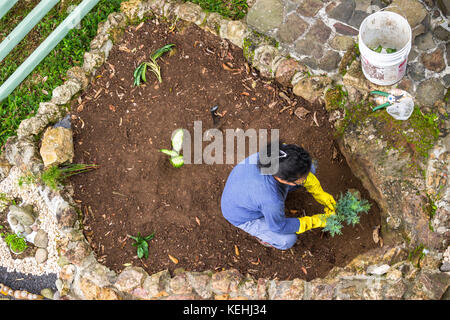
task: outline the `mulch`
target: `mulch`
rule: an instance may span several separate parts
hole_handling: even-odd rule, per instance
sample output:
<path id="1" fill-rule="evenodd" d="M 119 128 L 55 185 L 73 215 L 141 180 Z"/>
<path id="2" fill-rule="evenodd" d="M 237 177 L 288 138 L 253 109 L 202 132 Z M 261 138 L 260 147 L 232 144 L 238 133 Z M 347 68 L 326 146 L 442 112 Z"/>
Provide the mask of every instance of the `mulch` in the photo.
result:
<path id="1" fill-rule="evenodd" d="M 325 276 L 335 266 L 343 266 L 356 256 L 377 246 L 373 239 L 372 232 L 380 223 L 379 208 L 350 169 L 338 148 L 324 106 L 320 104 L 311 105 L 274 82 L 260 77 L 257 71 L 248 67 L 241 49 L 193 25 L 179 22 L 175 30 L 171 33 L 167 24 L 148 21 L 143 24 L 126 28 L 122 41 L 114 46 L 107 61 L 97 72 L 93 82 L 72 105 L 75 154 L 74 163 L 94 163 L 100 166 L 97 170 L 71 177 L 70 182 L 74 187 L 74 198 L 82 209 L 84 233 L 99 261 L 117 273 L 129 265 L 140 266 L 150 274 L 166 269 L 172 272 L 179 267 L 189 271 L 221 270 L 233 268 L 256 277 L 287 279 L 300 278 L 308 280 Z M 361 223 L 354 227 L 344 226 L 343 235 L 332 237 L 318 229 L 301 234 L 294 248 L 284 251 L 264 247 L 251 236 L 228 223 L 221 214 L 220 201 L 222 191 L 233 164 L 186 164 L 180 168 L 173 168 L 164 154 L 158 149 L 170 147 L 171 133 L 178 128 L 186 128 L 192 136 L 194 121 L 202 121 L 203 131 L 214 126 L 209 109 L 217 104 L 222 115 L 220 129 L 278 129 L 283 142 L 301 144 L 318 162 L 317 175 L 325 191 L 337 197 L 349 189 L 356 189 L 373 204 L 370 213 L 361 217 Z M 138 87 L 133 86 L 133 71 L 143 61 L 147 61 L 153 51 L 169 43 L 177 45 L 173 55 L 165 54 L 159 61 L 163 82 L 159 84 L 152 73 L 147 72 L 147 83 Z M 311 215 L 323 212 L 323 208 L 303 188 L 290 194 L 286 202 L 287 216 Z M 139 232 L 144 236 L 154 233 L 154 238 L 149 241 L 149 259 L 139 259 L 128 235 L 136 236 Z M 310 111 L 302 120 L 293 113 L 299 106 Z"/>

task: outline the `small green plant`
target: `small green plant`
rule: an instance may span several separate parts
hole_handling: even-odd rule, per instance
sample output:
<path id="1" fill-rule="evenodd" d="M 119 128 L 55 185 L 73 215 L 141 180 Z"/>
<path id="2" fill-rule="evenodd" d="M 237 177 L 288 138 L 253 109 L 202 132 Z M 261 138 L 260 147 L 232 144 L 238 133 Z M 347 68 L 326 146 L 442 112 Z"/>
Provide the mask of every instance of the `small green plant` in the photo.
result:
<path id="1" fill-rule="evenodd" d="M 171 143 L 172 141 L 172 150 L 164 149 L 160 149 L 160 153 L 161 152 L 171 157 L 169 160 L 173 167 L 177 168 L 183 166 L 184 162 L 183 155 L 180 154 L 183 142 L 183 138 L 184 134 L 183 129 L 179 129 L 174 133 Z"/>
<path id="2" fill-rule="evenodd" d="M 136 240 L 135 241 L 132 245 L 137 247 L 137 254 L 138 258 L 146 257 L 144 258 L 147 259 L 148 257 L 148 241 L 149 241 L 154 238 L 154 233 L 151 234 L 145 237 L 140 236 L 142 235 L 138 231 L 138 235 L 134 236 L 128 235 L 131 239 Z"/>
<path id="3" fill-rule="evenodd" d="M 28 174 L 21 176 L 18 179 L 18 186 L 21 187 L 25 184 L 27 185 L 38 182 L 37 181 L 37 178 L 32 173 L 28 173 Z"/>
<path id="4" fill-rule="evenodd" d="M 3 238 L 4 235 L 4 240 L 11 250 L 16 253 L 20 253 L 24 251 L 28 246 L 26 243 L 25 239 L 20 235 L 14 233 L 10 233 L 6 234 L 2 233 L 0 234 Z"/>
<path id="5" fill-rule="evenodd" d="M 161 57 L 165 53 L 171 51 L 175 44 L 169 44 L 160 48 L 153 52 L 150 58 L 152 60 L 149 62 L 143 62 L 135 69 L 134 74 L 134 85 L 139 87 L 141 81 L 146 82 L 146 73 L 147 67 L 150 67 L 150 70 L 155 74 L 157 78 L 160 83 L 162 82 L 160 67 L 157 63 L 157 59 Z"/>
<path id="6" fill-rule="evenodd" d="M 367 213 L 371 206 L 369 202 L 365 199 L 359 200 L 356 194 L 349 191 L 343 196 L 341 195 L 336 204 L 336 214 L 329 217 L 326 221 L 326 225 L 323 231 L 329 232 L 333 237 L 337 234 L 342 234 L 343 221 L 348 224 L 354 226 L 360 222 L 359 214 L 362 212 Z"/>
<path id="7" fill-rule="evenodd" d="M 59 167 L 56 165 L 48 168 L 41 174 L 41 178 L 42 182 L 53 190 L 57 190 L 59 185 L 62 184 L 65 179 L 71 176 L 92 170 L 97 168 L 99 166 L 92 164 L 69 164 L 61 167 Z"/>

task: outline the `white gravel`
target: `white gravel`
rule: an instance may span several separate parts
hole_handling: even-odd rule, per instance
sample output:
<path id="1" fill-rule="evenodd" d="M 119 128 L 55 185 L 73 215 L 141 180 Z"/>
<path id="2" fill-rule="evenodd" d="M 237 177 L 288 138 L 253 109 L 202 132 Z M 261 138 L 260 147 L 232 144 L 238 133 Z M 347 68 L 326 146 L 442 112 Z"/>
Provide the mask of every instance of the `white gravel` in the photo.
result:
<path id="1" fill-rule="evenodd" d="M 27 184 L 25 183 L 21 186 L 18 185 L 18 179 L 24 175 L 17 167 L 12 167 L 7 178 L 0 182 L 0 192 L 11 198 L 19 198 L 23 200 L 23 204 L 32 204 L 35 211 L 39 212 L 38 218 L 40 222 L 40 228 L 47 232 L 49 240 L 47 249 L 48 253 L 48 258 L 43 264 L 37 264 L 33 256 L 22 259 L 16 259 L 10 251 L 3 239 L 0 239 L 0 265 L 6 268 L 8 272 L 14 271 L 34 275 L 42 275 L 52 273 L 59 273 L 60 269 L 57 263 L 58 257 L 56 246 L 56 241 L 60 238 L 55 217 L 48 208 L 37 186 L 33 184 Z M 49 191 L 44 190 L 44 194 Z"/>

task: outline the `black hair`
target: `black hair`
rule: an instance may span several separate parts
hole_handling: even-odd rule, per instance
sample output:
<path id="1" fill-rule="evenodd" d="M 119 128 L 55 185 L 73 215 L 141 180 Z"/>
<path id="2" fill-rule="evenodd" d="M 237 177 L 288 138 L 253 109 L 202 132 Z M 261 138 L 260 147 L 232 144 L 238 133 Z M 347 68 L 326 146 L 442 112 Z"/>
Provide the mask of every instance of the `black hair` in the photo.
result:
<path id="1" fill-rule="evenodd" d="M 285 144 L 281 142 L 278 142 L 278 149 L 273 142 L 267 145 L 265 150 L 261 150 L 257 165 L 262 172 L 264 168 L 268 168 L 274 164 L 274 160 L 278 159 L 278 166 L 272 174 L 279 178 L 289 182 L 293 182 L 305 176 L 310 172 L 312 164 L 312 159 L 309 153 L 303 148 L 294 144 Z M 276 152 L 277 149 L 279 150 L 278 154 L 272 154 L 272 150 Z"/>

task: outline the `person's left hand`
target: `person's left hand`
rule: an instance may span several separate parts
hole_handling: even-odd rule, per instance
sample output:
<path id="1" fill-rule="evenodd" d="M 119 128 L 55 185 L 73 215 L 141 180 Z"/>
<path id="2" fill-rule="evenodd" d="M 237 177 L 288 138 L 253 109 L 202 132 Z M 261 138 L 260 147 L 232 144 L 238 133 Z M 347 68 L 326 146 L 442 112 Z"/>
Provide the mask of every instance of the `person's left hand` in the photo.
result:
<path id="1" fill-rule="evenodd" d="M 316 196 L 315 198 L 317 202 L 323 205 L 327 208 L 333 211 L 335 211 L 335 208 L 336 202 L 331 194 L 323 191 L 317 195 Z"/>

